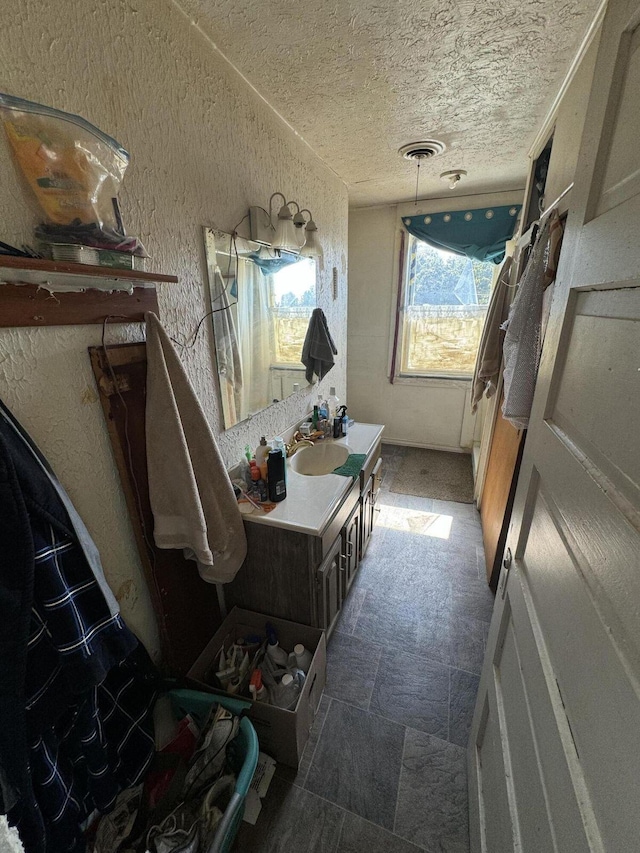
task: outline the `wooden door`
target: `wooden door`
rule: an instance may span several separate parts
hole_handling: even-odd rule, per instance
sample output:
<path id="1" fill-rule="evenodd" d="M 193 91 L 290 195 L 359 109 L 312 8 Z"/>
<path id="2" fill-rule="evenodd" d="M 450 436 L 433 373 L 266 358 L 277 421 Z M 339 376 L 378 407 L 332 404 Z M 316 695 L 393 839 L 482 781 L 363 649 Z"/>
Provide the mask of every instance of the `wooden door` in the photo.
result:
<path id="1" fill-rule="evenodd" d="M 640 844 L 640 499 L 640 148 L 637 144 L 640 116 L 640 0 L 611 0 L 605 17 L 561 261 L 507 542 L 507 567 L 502 570 L 468 749 L 471 843 L 473 853 L 632 853 Z"/>
<path id="2" fill-rule="evenodd" d="M 501 416 L 503 396 L 501 395 L 495 422 L 480 509 L 487 579 L 494 590 L 497 578 L 495 567 L 500 563 L 513 502 L 515 484 L 518 476 L 523 433 Z"/>

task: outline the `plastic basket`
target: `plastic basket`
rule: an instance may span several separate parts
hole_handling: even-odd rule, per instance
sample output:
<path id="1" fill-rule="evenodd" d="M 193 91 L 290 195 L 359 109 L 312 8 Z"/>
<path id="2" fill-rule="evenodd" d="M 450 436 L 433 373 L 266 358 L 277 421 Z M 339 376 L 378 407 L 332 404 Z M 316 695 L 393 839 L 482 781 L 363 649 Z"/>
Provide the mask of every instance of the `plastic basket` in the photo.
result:
<path id="1" fill-rule="evenodd" d="M 228 853 L 234 840 L 243 817 L 246 797 L 257 765 L 259 750 L 257 735 L 251 721 L 243 715 L 237 735 L 229 746 L 228 756 L 236 777 L 235 789 L 217 830 L 213 841 L 205 853 Z M 250 707 L 250 702 L 226 696 L 216 695 L 185 689 L 178 689 L 168 692 L 174 713 L 179 719 L 189 713 L 200 723 L 204 723 L 213 704 L 218 703 L 233 713 L 239 715 Z"/>

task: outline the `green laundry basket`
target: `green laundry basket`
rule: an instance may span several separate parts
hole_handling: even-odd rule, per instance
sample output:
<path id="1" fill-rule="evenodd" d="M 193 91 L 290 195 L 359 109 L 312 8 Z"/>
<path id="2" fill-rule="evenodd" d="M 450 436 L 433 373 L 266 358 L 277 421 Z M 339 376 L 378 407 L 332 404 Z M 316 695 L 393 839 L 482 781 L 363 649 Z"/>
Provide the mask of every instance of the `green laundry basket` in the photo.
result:
<path id="1" fill-rule="evenodd" d="M 246 797 L 257 765 L 259 750 L 257 735 L 251 721 L 246 717 L 242 717 L 237 735 L 229 746 L 228 756 L 236 777 L 235 789 L 216 832 L 214 840 L 205 853 L 228 853 L 234 840 L 243 817 Z M 233 713 L 239 715 L 250 707 L 250 703 L 240 699 L 185 689 L 170 690 L 169 694 L 174 714 L 180 719 L 188 713 L 201 725 L 205 722 L 212 705 L 217 703 Z"/>

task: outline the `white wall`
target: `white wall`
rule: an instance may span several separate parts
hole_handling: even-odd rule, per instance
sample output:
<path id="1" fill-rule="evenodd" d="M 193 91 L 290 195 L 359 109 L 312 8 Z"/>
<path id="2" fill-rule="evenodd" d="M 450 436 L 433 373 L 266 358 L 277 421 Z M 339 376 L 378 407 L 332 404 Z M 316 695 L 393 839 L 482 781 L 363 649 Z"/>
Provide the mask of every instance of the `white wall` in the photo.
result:
<path id="1" fill-rule="evenodd" d="M 339 351 L 337 364 L 321 388 L 335 385 L 343 398 L 346 384 L 346 280 L 347 194 L 344 186 L 233 70 L 176 6 L 167 0 L 99 0 L 92 2 L 21 0 L 5 15 L 0 33 L 0 90 L 80 114 L 120 141 L 133 155 L 121 197 L 125 225 L 142 239 L 152 258 L 152 269 L 179 276 L 179 284 L 160 287 L 160 317 L 173 337 L 187 338 L 205 311 L 202 225 L 231 230 L 253 204 L 265 205 L 273 191 L 280 190 L 312 209 L 325 252 L 325 270 L 320 282 L 319 298 Z M 89 364 L 87 347 L 100 343 L 100 327 L 0 330 L 0 396 L 32 435 L 65 485 L 100 549 L 108 579 L 120 601 L 125 618 L 154 654 L 158 648 L 157 632 Z M 210 330 L 206 324 L 195 348 L 182 355 L 228 465 L 236 461 L 246 443 L 256 445 L 261 434 L 273 435 L 304 415 L 314 396 L 304 391 L 227 432 L 223 432 Z M 0 138 L 0 239 L 20 243 L 31 239 L 30 221 L 3 142 Z M 138 326 L 109 326 L 108 342 L 143 339 L 143 329 Z M 335 264 L 341 273 L 338 300 L 331 298 L 331 269 Z"/>
<path id="2" fill-rule="evenodd" d="M 400 220 L 402 216 L 522 202 L 522 191 L 468 197 L 458 196 L 421 201 L 417 205 L 398 205 L 351 209 L 349 213 L 349 321 L 348 402 L 350 414 L 358 420 L 386 424 L 384 438 L 387 442 L 452 450 L 469 450 L 473 440 L 474 426 L 468 403 L 470 382 L 440 379 L 397 379 L 393 385 L 389 383 L 389 361 L 398 278 Z"/>

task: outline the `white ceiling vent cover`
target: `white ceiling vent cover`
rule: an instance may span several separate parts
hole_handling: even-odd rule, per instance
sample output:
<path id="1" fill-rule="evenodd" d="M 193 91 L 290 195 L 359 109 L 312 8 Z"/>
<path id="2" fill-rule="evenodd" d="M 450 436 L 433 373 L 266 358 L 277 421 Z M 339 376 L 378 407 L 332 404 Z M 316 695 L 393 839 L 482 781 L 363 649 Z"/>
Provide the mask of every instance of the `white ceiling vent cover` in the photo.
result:
<path id="1" fill-rule="evenodd" d="M 404 158 L 411 161 L 420 161 L 437 156 L 446 150 L 446 146 L 443 142 L 433 139 L 429 139 L 407 144 L 401 147 L 397 152 Z"/>

